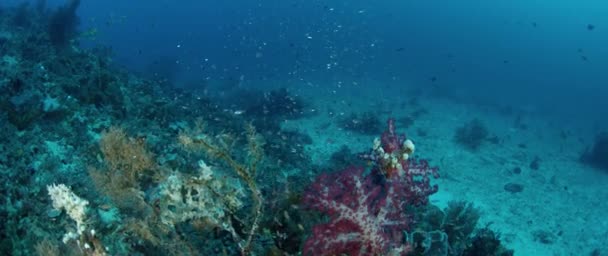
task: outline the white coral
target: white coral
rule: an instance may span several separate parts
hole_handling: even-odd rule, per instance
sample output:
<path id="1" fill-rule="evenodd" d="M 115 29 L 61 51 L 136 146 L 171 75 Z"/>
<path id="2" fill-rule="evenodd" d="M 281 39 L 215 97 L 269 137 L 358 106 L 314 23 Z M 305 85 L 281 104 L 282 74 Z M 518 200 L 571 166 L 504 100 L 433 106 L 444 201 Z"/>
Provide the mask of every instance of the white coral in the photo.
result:
<path id="1" fill-rule="evenodd" d="M 86 216 L 86 210 L 89 203 L 88 201 L 79 197 L 74 193 L 72 192 L 70 188 L 63 184 L 56 185 L 55 183 L 51 185 L 47 186 L 48 193 L 51 198 L 53 202 L 52 204 L 55 209 L 60 211 L 65 210 L 72 220 L 74 220 L 77 224 L 77 231 L 80 235 L 86 228 L 85 224 Z"/>
<path id="2" fill-rule="evenodd" d="M 201 173 L 200 178 L 205 181 L 208 181 L 212 179 L 212 176 L 213 172 L 209 166 L 202 160 L 199 160 L 198 164 Z"/>
<path id="3" fill-rule="evenodd" d="M 228 221 L 228 214 L 241 208 L 244 204 L 241 200 L 244 195 L 244 191 L 239 181 L 228 176 L 218 175 L 216 171 L 210 168 L 202 159 L 198 164 L 200 173 L 196 176 L 176 172 L 170 175 L 160 186 L 159 194 L 160 198 L 159 204 L 161 221 L 168 225 L 173 225 L 194 219 L 204 219 L 206 223 L 216 227 L 221 227 L 231 232 L 235 230 L 231 228 L 225 228 L 225 225 Z"/>

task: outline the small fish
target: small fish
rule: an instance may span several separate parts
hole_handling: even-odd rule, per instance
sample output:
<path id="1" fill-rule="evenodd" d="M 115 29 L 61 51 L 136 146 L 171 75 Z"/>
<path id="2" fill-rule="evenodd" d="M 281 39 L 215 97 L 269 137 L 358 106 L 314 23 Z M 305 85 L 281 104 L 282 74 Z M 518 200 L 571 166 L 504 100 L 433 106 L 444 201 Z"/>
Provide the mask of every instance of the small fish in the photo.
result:
<path id="1" fill-rule="evenodd" d="M 595 29 L 595 25 L 592 24 L 588 24 L 587 26 L 587 30 L 589 30 L 590 31 Z"/>

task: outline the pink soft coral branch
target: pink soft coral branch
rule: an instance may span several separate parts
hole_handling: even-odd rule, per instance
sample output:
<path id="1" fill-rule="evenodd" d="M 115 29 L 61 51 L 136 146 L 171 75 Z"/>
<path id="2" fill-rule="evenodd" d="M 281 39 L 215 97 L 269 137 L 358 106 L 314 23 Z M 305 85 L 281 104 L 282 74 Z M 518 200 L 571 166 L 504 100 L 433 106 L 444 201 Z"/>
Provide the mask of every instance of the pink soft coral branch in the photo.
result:
<path id="1" fill-rule="evenodd" d="M 437 191 L 437 185 L 430 186 L 430 176 L 438 177 L 437 168 L 430 167 L 426 161 L 413 158 L 404 158 L 400 156 L 409 148 L 404 148 L 405 136 L 396 133 L 394 122 L 392 119 L 387 122 L 388 128 L 383 134 L 380 140 L 383 151 L 376 150 L 361 156 L 372 161 L 374 165 L 370 174 L 364 175 L 364 167 L 351 167 L 339 172 L 320 175 L 306 191 L 303 200 L 304 205 L 328 215 L 330 221 L 313 227 L 313 233 L 306 241 L 304 245 L 304 255 L 337 255 L 341 254 L 352 255 L 405 255 L 410 249 L 409 245 L 403 242 L 403 232 L 411 230 L 410 221 L 411 217 L 404 212 L 408 206 L 418 206 L 428 203 L 428 197 Z M 382 154 L 386 154 L 398 160 L 395 164 L 388 165 Z M 387 172 L 386 168 L 390 168 L 395 172 Z"/>
<path id="2" fill-rule="evenodd" d="M 372 175 L 363 176 L 364 168 L 352 167 L 337 173 L 320 175 L 315 183 L 308 189 L 303 202 L 311 208 L 327 213 L 332 220 L 328 223 L 316 225 L 313 229 L 313 235 L 304 243 L 304 255 L 335 255 L 343 253 L 350 255 L 375 255 L 382 254 L 390 250 L 404 250 L 403 246 L 393 241 L 395 235 L 400 236 L 400 232 L 408 227 L 407 216 L 401 213 L 397 199 L 395 187 L 391 185 L 385 186 L 379 186 L 374 183 Z"/>

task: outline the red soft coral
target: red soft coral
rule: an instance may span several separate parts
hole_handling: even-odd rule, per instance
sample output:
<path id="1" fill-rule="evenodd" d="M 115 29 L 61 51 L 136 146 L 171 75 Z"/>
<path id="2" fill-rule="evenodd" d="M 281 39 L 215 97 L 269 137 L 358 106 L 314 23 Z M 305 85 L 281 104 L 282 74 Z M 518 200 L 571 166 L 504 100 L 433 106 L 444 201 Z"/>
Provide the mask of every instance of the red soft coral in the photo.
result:
<path id="1" fill-rule="evenodd" d="M 313 234 L 305 241 L 303 255 L 404 255 L 411 249 L 404 241 L 403 232 L 411 230 L 410 221 L 411 217 L 405 211 L 408 206 L 418 206 L 428 203 L 428 197 L 437 191 L 437 185 L 430 186 L 430 176 L 438 177 L 437 168 L 430 167 L 426 161 L 402 156 L 406 153 L 414 153 L 404 144 L 406 136 L 396 134 L 394 122 L 391 118 L 388 122 L 388 127 L 372 151 L 360 156 L 371 161 L 374 165 L 370 174 L 364 176 L 364 167 L 351 167 L 339 172 L 320 175 L 306 191 L 303 200 L 304 205 L 328 215 L 331 220 L 327 223 L 319 224 L 313 227 Z"/>
<path id="2" fill-rule="evenodd" d="M 340 172 L 318 176 L 315 183 L 306 191 L 304 198 L 304 204 L 311 208 L 327 214 L 332 220 L 328 223 L 316 225 L 313 229 L 313 235 L 306 240 L 304 247 L 304 255 L 382 255 L 388 252 L 406 252 L 409 247 L 402 243 L 402 232 L 408 229 L 409 217 L 402 211 L 404 197 L 400 193 L 402 189 L 399 182 L 387 181 L 382 185 L 377 185 L 373 175 L 363 176 L 364 168 L 352 167 Z"/>

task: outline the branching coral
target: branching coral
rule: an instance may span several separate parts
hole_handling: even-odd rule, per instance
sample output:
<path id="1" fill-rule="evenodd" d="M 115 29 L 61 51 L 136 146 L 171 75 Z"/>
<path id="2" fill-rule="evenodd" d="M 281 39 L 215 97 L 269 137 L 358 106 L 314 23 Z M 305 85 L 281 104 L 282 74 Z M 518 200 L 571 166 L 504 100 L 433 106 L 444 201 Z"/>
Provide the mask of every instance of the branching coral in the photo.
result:
<path id="1" fill-rule="evenodd" d="M 480 216 L 479 209 L 475 208 L 473 204 L 462 201 L 450 201 L 445 211 L 445 217 L 441 228 L 447 235 L 450 246 L 450 250 L 456 254 L 460 255 L 465 248 L 466 248 L 469 237 L 474 231 Z"/>
<path id="2" fill-rule="evenodd" d="M 68 187 L 63 184 L 57 185 L 54 184 L 47 186 L 48 193 L 51 198 L 53 202 L 52 204 L 55 209 L 60 211 L 65 210 L 72 220 L 76 221 L 77 227 L 77 233 L 80 234 L 86 229 L 85 221 L 86 217 L 87 206 L 89 202 L 79 197 L 71 191 Z"/>
<path id="3" fill-rule="evenodd" d="M 154 162 L 152 154 L 146 149 L 143 140 L 128 137 L 124 131 L 124 130 L 118 127 L 112 127 L 107 131 L 102 133 L 100 141 L 100 148 L 103 154 L 104 159 L 109 169 L 115 170 L 119 170 L 127 183 L 130 185 L 136 185 L 137 180 L 144 171 L 152 169 L 154 166 Z"/>
<path id="4" fill-rule="evenodd" d="M 103 133 L 99 143 L 105 165 L 100 169 L 91 167 L 89 173 L 97 188 L 109 196 L 118 207 L 122 209 L 131 210 L 146 215 L 150 214 L 151 210 L 144 200 L 144 195 L 140 187 L 140 179 L 147 173 L 153 176 L 156 167 L 151 153 L 145 148 L 144 141 L 133 138 L 129 138 L 121 128 L 115 127 L 111 127 L 109 130 Z"/>
<path id="5" fill-rule="evenodd" d="M 113 127 L 101 134 L 100 147 L 104 162 L 100 169 L 91 168 L 90 175 L 99 189 L 111 199 L 125 215 L 125 224 L 122 229 L 127 233 L 140 237 L 154 246 L 166 246 L 167 239 L 171 239 L 172 244 L 180 243 L 186 245 L 185 241 L 166 235 L 180 231 L 176 228 L 182 223 L 196 221 L 206 224 L 198 227 L 207 228 L 218 228 L 229 232 L 237 243 L 242 254 L 248 254 L 251 250 L 253 238 L 257 232 L 262 210 L 263 199 L 255 180 L 256 171 L 263 155 L 261 142 L 252 126 L 247 131 L 248 156 L 242 158 L 234 157 L 232 151 L 234 143 L 230 136 L 223 135 L 215 137 L 203 135 L 201 129 L 180 133 L 179 142 L 188 149 L 205 152 L 213 160 L 225 161 L 227 168 L 209 166 L 202 159 L 198 163 L 198 172 L 194 173 L 174 171 L 170 172 L 161 172 L 152 155 L 146 148 L 143 140 L 128 137 L 122 129 Z M 246 194 L 246 187 L 250 190 L 250 194 L 253 200 L 253 216 L 247 231 L 244 238 L 240 228 L 235 228 L 234 221 L 242 221 L 237 215 L 244 205 L 243 200 Z M 197 255 L 197 251 L 191 247 L 191 254 Z"/>
<path id="6" fill-rule="evenodd" d="M 231 170 L 235 172 L 238 176 L 247 186 L 251 193 L 250 195 L 253 201 L 253 216 L 245 238 L 241 238 L 236 232 L 232 233 L 243 255 L 247 254 L 251 251 L 252 240 L 257 231 L 262 213 L 262 208 L 264 200 L 255 180 L 258 165 L 262 159 L 263 155 L 261 138 L 258 137 L 253 126 L 249 125 L 247 128 L 247 140 L 248 144 L 247 157 L 244 163 L 239 162 L 232 154 L 233 151 L 231 147 L 233 142 L 232 137 L 225 135 L 221 135 L 214 137 L 202 134 L 202 130 L 185 131 L 180 134 L 179 141 L 186 147 L 192 149 L 204 150 L 210 157 L 224 162 Z"/>
<path id="7" fill-rule="evenodd" d="M 203 161 L 199 161 L 200 173 L 198 177 L 191 177 L 178 173 L 171 174 L 160 186 L 159 193 L 159 209 L 161 221 L 166 224 L 172 226 L 178 223 L 195 219 L 202 219 L 212 227 L 218 227 L 227 231 L 234 235 L 236 232 L 230 224 L 229 218 L 232 213 L 241 208 L 243 204 L 241 198 L 245 195 L 239 182 L 228 177 L 214 177 L 214 171 L 209 168 Z"/>
<path id="8" fill-rule="evenodd" d="M 86 223 L 88 221 L 87 211 L 88 201 L 81 198 L 71 191 L 71 189 L 63 184 L 57 185 L 54 184 L 47 186 L 48 193 L 52 200 L 52 204 L 55 209 L 60 211 L 64 210 L 77 225 L 76 232 L 70 231 L 64 235 L 63 240 L 66 244 L 73 241 L 76 241 L 76 245 L 80 248 L 83 255 L 100 256 L 106 255 L 105 248 L 97 237 L 95 230 L 88 227 Z"/>

